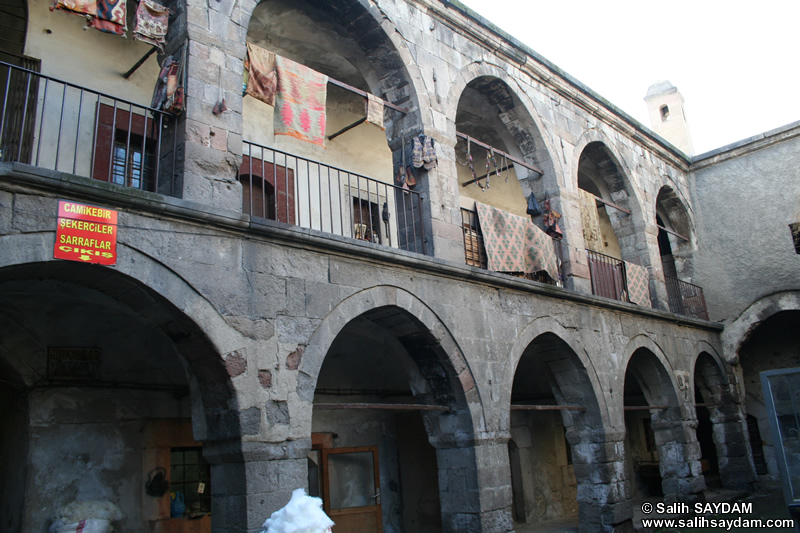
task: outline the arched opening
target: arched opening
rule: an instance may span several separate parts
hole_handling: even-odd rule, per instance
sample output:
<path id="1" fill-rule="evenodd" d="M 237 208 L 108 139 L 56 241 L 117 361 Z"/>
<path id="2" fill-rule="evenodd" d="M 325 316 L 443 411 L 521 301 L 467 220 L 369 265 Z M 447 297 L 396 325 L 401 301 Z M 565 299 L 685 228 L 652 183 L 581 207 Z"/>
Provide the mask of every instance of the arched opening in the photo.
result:
<path id="1" fill-rule="evenodd" d="M 724 405 L 729 403 L 730 398 L 726 396 L 727 380 L 714 360 L 708 353 L 702 352 L 695 363 L 694 397 L 698 424 L 696 433 L 701 453 L 700 461 L 704 477 L 709 488 L 721 486 L 720 471 L 720 455 L 717 450 L 718 443 L 714 436 L 716 423 L 725 422 L 723 415 L 725 409 Z M 717 430 L 720 434 L 724 433 L 725 427 L 722 423 Z"/>
<path id="2" fill-rule="evenodd" d="M 238 483 L 203 460 L 203 447 L 209 438 L 220 438 L 220 421 L 225 417 L 227 438 L 237 438 L 238 422 L 227 409 L 231 393 L 224 368 L 205 334 L 185 315 L 157 293 L 133 279 L 103 267 L 65 262 L 50 262 L 8 267 L 0 271 L 0 323 L 2 384 L 0 394 L 13 396 L 13 401 L 3 403 L 0 426 L 0 443 L 4 461 L 0 479 L 4 492 L 3 527 L 12 522 L 25 531 L 45 531 L 61 507 L 74 501 L 105 500 L 117 505 L 122 515 L 115 525 L 122 530 L 149 531 L 152 524 L 170 528 L 170 514 L 170 492 L 148 490 L 148 483 L 160 470 L 174 491 L 183 494 L 186 516 L 193 514 L 201 531 L 211 531 L 211 501 Z M 4 507 L 18 498 L 15 508 Z"/>
<path id="3" fill-rule="evenodd" d="M 625 481 L 613 476 L 614 463 L 622 457 L 609 457 L 597 400 L 588 372 L 572 348 L 555 334 L 546 333 L 537 337 L 525 350 L 516 369 L 511 394 L 511 441 L 509 445 L 514 517 L 518 524 L 529 524 L 553 521 L 568 523 L 578 522 L 588 530 L 613 523 L 612 514 L 603 510 L 604 506 L 614 507 L 614 498 L 600 498 L 596 485 L 598 479 L 606 479 L 609 487 Z"/>
<path id="4" fill-rule="evenodd" d="M 785 310 L 774 313 L 761 321 L 739 348 L 739 358 L 742 369 L 748 426 L 751 436 L 760 435 L 762 441 L 751 440 L 753 459 L 756 469 L 763 471 L 759 466 L 765 462 L 767 472 L 773 479 L 777 479 L 778 471 L 765 401 L 760 379 L 761 371 L 800 367 L 800 360 L 797 349 L 800 344 L 800 331 L 797 327 L 800 317 L 800 310 Z"/>
<path id="5" fill-rule="evenodd" d="M 313 0 L 274 0 L 256 5 L 249 22 L 247 34 L 251 65 L 256 65 L 254 52 L 270 58 L 262 70 L 276 73 L 277 79 L 297 79 L 305 83 L 304 90 L 283 98 L 279 82 L 274 106 L 248 93 L 243 99 L 243 161 L 238 175 L 251 175 L 250 168 L 267 168 L 263 176 L 275 188 L 272 211 L 279 221 L 363 240 L 369 234 L 371 242 L 426 254 L 420 192 L 428 188 L 423 170 L 412 166 L 412 132 L 419 132 L 419 125 L 414 123 L 412 84 L 398 51 L 373 13 L 356 0 L 334 4 Z M 261 181 L 240 180 L 244 187 L 244 209 L 246 213 Z M 376 108 L 373 96 L 381 101 Z M 269 178 L 270 174 L 277 176 L 273 183 Z"/>
<path id="6" fill-rule="evenodd" d="M 477 467 L 471 448 L 458 445 L 461 440 L 470 440 L 473 431 L 460 383 L 446 354 L 437 340 L 417 318 L 394 306 L 385 306 L 366 312 L 352 320 L 338 333 L 327 352 L 317 379 L 312 418 L 312 448 L 309 458 L 309 487 L 319 486 L 325 510 L 337 524 L 337 531 L 451 531 L 457 524 L 453 514 L 463 512 L 465 504 L 478 496 L 469 489 L 477 484 Z M 456 456 L 460 464 L 458 471 L 462 486 L 454 486 L 453 471 L 449 466 Z"/>
<path id="7" fill-rule="evenodd" d="M 482 224 L 476 202 L 484 204 L 499 218 L 515 220 L 512 225 L 521 227 L 533 221 L 538 228 L 544 229 L 540 215 L 531 216 L 527 210 L 527 198 L 534 193 L 541 207 L 546 192 L 555 195 L 557 191 L 555 175 L 552 162 L 539 129 L 520 99 L 502 79 L 485 75 L 474 79 L 468 83 L 459 97 L 455 123 L 457 135 L 455 150 L 456 156 L 458 189 L 465 243 L 465 256 L 467 264 L 511 273 L 555 284 L 559 279 L 557 266 L 545 268 L 540 265 L 525 267 L 518 264 L 518 271 L 494 261 L 492 255 L 496 238 L 494 229 L 485 219 Z M 560 253 L 556 244 L 547 239 L 542 242 L 549 254 Z"/>
<path id="8" fill-rule="evenodd" d="M 685 430 L 680 411 L 678 397 L 666 369 L 657 357 L 648 349 L 640 348 L 633 353 L 626 370 L 624 387 L 626 469 L 632 488 L 632 497 L 637 498 L 661 496 L 670 501 L 686 501 L 692 499 L 705 488 L 702 477 L 695 477 L 699 466 L 699 458 L 691 445 L 697 442 L 694 432 Z"/>
<path id="9" fill-rule="evenodd" d="M 658 244 L 667 292 L 669 309 L 673 312 L 707 320 L 707 313 L 702 288 L 692 284 L 693 274 L 694 233 L 692 223 L 685 205 L 674 190 L 668 186 L 664 186 L 660 190 L 656 200 L 656 222 L 658 229 Z"/>

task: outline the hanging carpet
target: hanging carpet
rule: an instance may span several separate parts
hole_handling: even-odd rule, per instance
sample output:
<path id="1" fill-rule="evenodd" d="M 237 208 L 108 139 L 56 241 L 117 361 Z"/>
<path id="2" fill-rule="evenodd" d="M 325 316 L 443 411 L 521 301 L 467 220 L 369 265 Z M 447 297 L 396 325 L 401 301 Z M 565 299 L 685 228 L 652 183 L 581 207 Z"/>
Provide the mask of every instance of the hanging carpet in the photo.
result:
<path id="1" fill-rule="evenodd" d="M 152 45 L 156 47 L 163 52 L 168 28 L 168 23 L 169 9 L 150 0 L 141 0 L 137 8 L 133 34 L 134 38 Z"/>
<path id="2" fill-rule="evenodd" d="M 627 279 L 628 297 L 630 302 L 645 307 L 651 307 L 649 284 L 647 269 L 642 266 L 625 261 L 626 275 Z"/>
<path id="3" fill-rule="evenodd" d="M 553 240 L 526 218 L 519 216 L 476 202 L 481 229 L 488 259 L 488 269 L 501 272 L 521 272 L 532 273 L 544 270 L 554 279 L 558 279 L 558 269 Z"/>
<path id="4" fill-rule="evenodd" d="M 274 119 L 275 135 L 286 135 L 324 147 L 326 124 L 326 102 L 328 77 L 305 66 L 283 57 L 276 55 L 277 77 L 277 88 Z"/>

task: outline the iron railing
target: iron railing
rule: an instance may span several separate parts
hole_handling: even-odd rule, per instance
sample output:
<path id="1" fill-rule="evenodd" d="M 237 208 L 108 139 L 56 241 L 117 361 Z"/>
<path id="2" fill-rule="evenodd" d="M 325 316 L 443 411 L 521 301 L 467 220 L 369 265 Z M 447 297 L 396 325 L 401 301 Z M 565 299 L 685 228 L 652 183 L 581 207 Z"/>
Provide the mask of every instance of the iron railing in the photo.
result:
<path id="1" fill-rule="evenodd" d="M 125 186 L 174 196 L 178 194 L 175 163 L 176 143 L 174 128 L 165 129 L 173 120 L 173 116 L 157 110 L 51 77 L 5 61 L 0 61 L 0 161 L 24 163 Z"/>
<path id="2" fill-rule="evenodd" d="M 250 215 L 423 254 L 426 250 L 421 196 L 419 192 L 405 189 L 352 172 L 250 142 L 243 141 L 243 161 L 239 171 L 239 180 L 243 187 L 243 211 Z"/>
<path id="3" fill-rule="evenodd" d="M 624 261 L 615 258 L 598 252 L 587 249 L 588 262 L 590 273 L 592 288 L 592 294 L 606 297 L 622 301 L 628 301 L 627 281 Z"/>
<path id="4" fill-rule="evenodd" d="M 669 275 L 665 275 L 665 280 L 670 311 L 674 313 L 700 319 L 708 320 L 708 315 L 706 305 L 702 288 Z"/>
<path id="5" fill-rule="evenodd" d="M 488 259 L 477 212 L 473 210 L 462 208 L 461 213 L 465 260 L 465 264 L 488 270 Z M 558 269 L 558 279 L 554 279 L 544 271 L 535 273 L 515 272 L 502 272 L 510 275 L 547 283 L 552 285 L 563 286 L 563 276 L 560 263 L 561 253 L 561 240 L 551 239 L 553 244 L 556 256 L 559 260 Z"/>

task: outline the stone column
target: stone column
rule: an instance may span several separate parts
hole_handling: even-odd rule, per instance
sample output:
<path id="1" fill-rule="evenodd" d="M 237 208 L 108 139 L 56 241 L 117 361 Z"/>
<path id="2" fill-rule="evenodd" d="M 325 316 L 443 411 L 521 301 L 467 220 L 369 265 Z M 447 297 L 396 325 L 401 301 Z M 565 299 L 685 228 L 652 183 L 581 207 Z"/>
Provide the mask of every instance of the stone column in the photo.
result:
<path id="1" fill-rule="evenodd" d="M 580 203 L 575 195 L 563 189 L 554 192 L 559 207 L 555 209 L 562 213 L 563 217 L 559 223 L 564 236 L 561 242 L 561 266 L 565 287 L 572 290 L 586 294 L 592 294 L 591 278 L 583 233 L 583 227 L 581 217 Z M 539 199 L 540 207 L 543 201 Z"/>
<path id="2" fill-rule="evenodd" d="M 717 393 L 716 387 L 712 387 L 714 402 L 714 407 L 709 407 L 710 417 L 713 424 L 713 440 L 716 446 L 720 476 L 723 487 L 730 489 L 752 491 L 757 480 L 757 476 L 753 461 L 745 413 L 739 397 L 732 392 L 732 386 L 728 385 Z"/>
<path id="3" fill-rule="evenodd" d="M 470 446 L 437 448 L 437 461 L 439 473 L 440 499 L 443 532 L 462 532 L 505 533 L 514 529 L 511 514 L 512 498 L 507 443 L 494 440 L 487 440 Z"/>
<path id="4" fill-rule="evenodd" d="M 697 419 L 676 421 L 666 417 L 653 421 L 652 425 L 659 456 L 659 464 L 665 503 L 684 502 L 691 503 L 704 500 L 705 483 L 700 462 L 701 450 L 696 438 Z"/>
<path id="5" fill-rule="evenodd" d="M 629 480 L 625 478 L 624 430 L 598 431 L 569 429 L 567 433 L 567 439 L 571 446 L 575 474 L 578 485 L 577 499 L 579 504 L 579 518 L 581 529 L 589 531 L 600 530 L 608 532 L 633 531 L 631 497 Z"/>
<path id="6" fill-rule="evenodd" d="M 218 533 L 259 531 L 263 523 L 273 512 L 287 505 L 293 490 L 307 487 L 307 456 L 311 446 L 310 438 L 279 443 L 228 441 L 212 441 L 204 444 L 203 455 L 211 465 L 211 485 L 213 530 Z"/>

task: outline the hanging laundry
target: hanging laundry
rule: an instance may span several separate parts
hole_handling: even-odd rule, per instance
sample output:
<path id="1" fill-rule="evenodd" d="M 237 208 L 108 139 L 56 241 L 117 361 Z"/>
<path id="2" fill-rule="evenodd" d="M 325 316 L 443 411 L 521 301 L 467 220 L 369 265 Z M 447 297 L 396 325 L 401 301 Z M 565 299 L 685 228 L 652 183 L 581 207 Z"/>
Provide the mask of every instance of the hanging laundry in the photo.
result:
<path id="1" fill-rule="evenodd" d="M 423 152 L 422 156 L 424 164 L 425 169 L 429 170 L 436 167 L 438 164 L 436 153 L 434 147 L 434 140 L 430 137 L 425 135 L 423 145 Z"/>
<path id="2" fill-rule="evenodd" d="M 281 56 L 276 56 L 278 87 L 276 94 L 274 120 L 276 135 L 286 135 L 324 147 L 326 120 L 327 76 Z"/>
<path id="3" fill-rule="evenodd" d="M 534 273 L 544 270 L 554 279 L 558 279 L 558 264 L 552 240 L 528 219 L 476 202 L 476 207 L 488 260 L 488 269 L 501 272 L 519 272 Z"/>
<path id="4" fill-rule="evenodd" d="M 185 54 L 186 46 L 184 46 L 179 57 L 173 56 L 168 56 L 163 60 L 161 70 L 154 91 L 151 107 L 158 110 L 162 110 L 179 115 L 182 111 L 184 106 L 185 70 L 183 67 L 185 63 Z"/>
<path id="5" fill-rule="evenodd" d="M 413 137 L 412 142 L 413 142 L 412 157 L 412 164 L 415 168 L 419 168 L 423 166 L 424 162 L 423 157 L 423 147 L 422 143 L 418 137 Z"/>
<path id="6" fill-rule="evenodd" d="M 275 106 L 275 101 L 277 86 L 276 56 L 274 53 L 247 42 L 247 57 L 245 63 L 245 70 L 247 73 L 247 80 L 245 83 L 246 93 L 263 102 L 271 106 Z"/>
<path id="7" fill-rule="evenodd" d="M 139 4 L 137 8 L 133 32 L 134 39 L 145 42 L 157 48 L 163 52 L 168 28 L 169 9 L 150 0 L 140 0 Z"/>
<path id="8" fill-rule="evenodd" d="M 89 22 L 89 26 L 104 32 L 125 36 L 127 29 L 127 0 L 96 0 L 96 17 Z"/>
<path id="9" fill-rule="evenodd" d="M 631 303 L 646 307 L 651 307 L 648 274 L 646 267 L 625 261 L 625 269 L 627 280 L 628 298 Z"/>
<path id="10" fill-rule="evenodd" d="M 91 20 L 97 13 L 96 0 L 56 0 L 50 10 L 58 10 L 80 15 L 85 15 Z"/>
<path id="11" fill-rule="evenodd" d="M 585 244 L 587 249 L 600 252 L 604 250 L 603 241 L 600 227 L 598 210 L 595 196 L 587 191 L 579 188 L 579 204 Z"/>
<path id="12" fill-rule="evenodd" d="M 384 123 L 384 101 L 381 99 L 367 92 L 365 104 L 366 121 L 379 127 L 383 130 L 385 130 Z"/>

